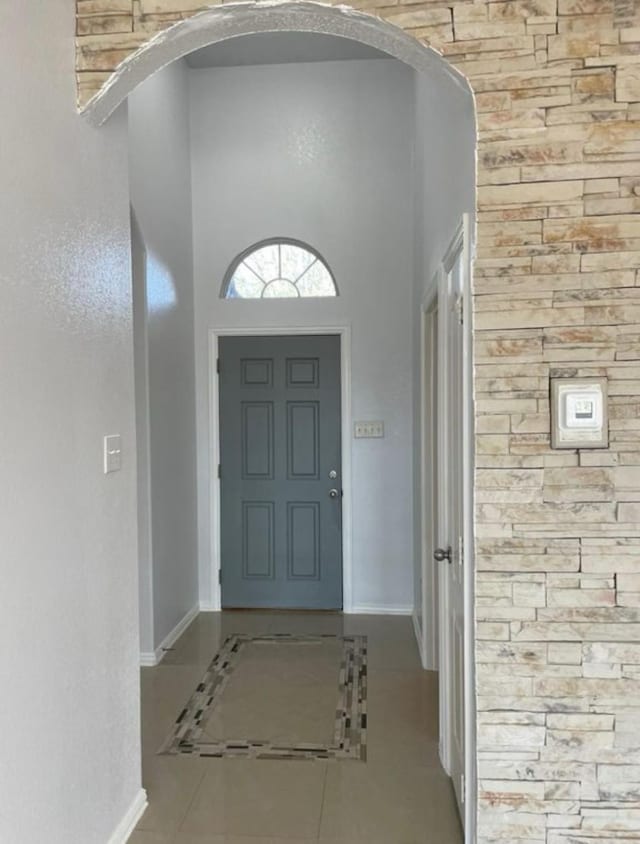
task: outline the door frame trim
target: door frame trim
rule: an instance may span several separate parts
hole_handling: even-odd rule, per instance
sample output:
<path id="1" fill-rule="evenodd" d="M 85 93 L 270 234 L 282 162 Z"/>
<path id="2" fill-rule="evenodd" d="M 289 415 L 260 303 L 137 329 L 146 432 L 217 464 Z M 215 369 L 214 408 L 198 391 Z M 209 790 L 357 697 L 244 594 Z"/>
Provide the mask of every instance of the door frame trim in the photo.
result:
<path id="1" fill-rule="evenodd" d="M 476 683 L 475 668 L 476 664 L 475 609 L 475 497 L 474 492 L 475 470 L 475 410 L 473 264 L 475 256 L 475 215 L 466 212 L 462 218 L 464 280 L 463 297 L 463 441 L 465 448 L 463 455 L 463 505 L 464 509 L 463 534 L 465 565 L 463 573 L 465 630 L 464 635 L 465 677 L 465 814 L 465 832 L 468 840 L 475 841 L 477 832 L 477 742 Z"/>
<path id="2" fill-rule="evenodd" d="M 352 516 L 352 434 L 351 379 L 351 324 L 305 327 L 298 326 L 218 327 L 209 328 L 209 424 L 207 429 L 209 440 L 209 496 L 210 548 L 212 567 L 211 611 L 221 611 L 221 588 L 219 579 L 221 568 L 220 522 L 221 492 L 220 483 L 216 469 L 220 461 L 220 423 L 219 378 L 217 370 L 220 336 L 300 336 L 335 335 L 340 337 L 341 405 L 341 450 L 342 472 L 342 560 L 343 614 L 354 613 L 353 597 Z"/>
<path id="3" fill-rule="evenodd" d="M 417 625 L 421 638 L 420 644 L 423 668 L 435 671 L 439 670 L 439 649 L 436 645 L 439 638 L 439 620 L 440 606 L 437 571 L 433 555 L 435 549 L 437 480 L 433 467 L 437 418 L 433 415 L 431 400 L 433 378 L 437 389 L 439 363 L 442 351 L 433 344 L 432 336 L 433 326 L 438 318 L 439 301 L 436 276 L 427 287 L 420 306 L 420 516 L 420 553 L 422 593 L 419 597 L 422 603 L 422 626 Z"/>

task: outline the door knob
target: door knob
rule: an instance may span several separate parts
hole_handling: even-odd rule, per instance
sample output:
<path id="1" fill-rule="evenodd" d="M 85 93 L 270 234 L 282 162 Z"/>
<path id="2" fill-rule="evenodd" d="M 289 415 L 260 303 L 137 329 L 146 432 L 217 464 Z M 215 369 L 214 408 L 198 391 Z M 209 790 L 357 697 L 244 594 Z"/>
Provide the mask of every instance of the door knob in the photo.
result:
<path id="1" fill-rule="evenodd" d="M 437 562 L 442 562 L 446 560 L 449 564 L 452 562 L 452 554 L 451 547 L 448 547 L 446 550 L 441 548 L 436 549 L 433 554 L 434 558 Z"/>
<path id="2" fill-rule="evenodd" d="M 332 488 L 334 489 L 329 490 L 329 497 L 333 499 L 337 498 L 340 496 L 340 492 L 338 489 Z"/>

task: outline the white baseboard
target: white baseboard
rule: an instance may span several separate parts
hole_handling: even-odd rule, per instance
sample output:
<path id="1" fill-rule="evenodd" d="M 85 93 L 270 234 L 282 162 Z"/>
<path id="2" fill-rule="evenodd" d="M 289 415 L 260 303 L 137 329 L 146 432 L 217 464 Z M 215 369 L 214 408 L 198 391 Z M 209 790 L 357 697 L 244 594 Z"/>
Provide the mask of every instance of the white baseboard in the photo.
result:
<path id="1" fill-rule="evenodd" d="M 192 609 L 188 611 L 185 615 L 164 638 L 154 652 L 142 652 L 140 655 L 140 667 L 153 667 L 159 664 L 162 660 L 165 654 L 165 649 L 170 648 L 186 629 L 200 612 L 200 605 L 196 604 Z"/>
<path id="2" fill-rule="evenodd" d="M 346 614 L 367 614 L 388 615 L 411 616 L 413 612 L 413 606 L 400 606 L 378 605 L 361 604 L 359 605 L 353 605 Z"/>
<path id="3" fill-rule="evenodd" d="M 141 788 L 137 794 L 129 808 L 109 839 L 107 844 L 124 844 L 128 841 L 136 826 L 146 809 L 148 804 L 147 795 L 145 790 Z"/>
<path id="4" fill-rule="evenodd" d="M 355 605 L 350 608 L 343 610 L 344 614 L 371 614 L 390 615 L 411 616 L 413 613 L 413 606 L 403 606 L 374 605 L 362 604 L 360 605 Z M 220 612 L 221 608 L 212 602 L 202 601 L 199 605 L 199 612 Z"/>

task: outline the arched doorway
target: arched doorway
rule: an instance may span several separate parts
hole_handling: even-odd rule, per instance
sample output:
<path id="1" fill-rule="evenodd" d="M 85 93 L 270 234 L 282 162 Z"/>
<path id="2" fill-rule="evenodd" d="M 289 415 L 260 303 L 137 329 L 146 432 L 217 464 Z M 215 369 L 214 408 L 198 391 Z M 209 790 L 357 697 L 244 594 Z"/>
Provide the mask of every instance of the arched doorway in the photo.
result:
<path id="1" fill-rule="evenodd" d="M 377 17 L 343 6 L 331 6 L 306 0 L 299 2 L 264 3 L 260 2 L 232 3 L 202 11 L 159 33 L 125 59 L 116 70 L 82 109 L 86 118 L 96 125 L 103 123 L 137 86 L 155 72 L 171 62 L 199 49 L 237 37 L 267 32 L 305 32 L 328 35 L 349 39 L 385 52 L 420 72 L 434 74 L 439 78 L 449 78 L 472 98 L 472 91 L 465 77 L 432 49 L 397 27 Z"/>
<path id="2" fill-rule="evenodd" d="M 439 290 L 441 313 L 452 314 L 458 295 L 469 292 L 469 242 L 465 242 L 466 288 L 449 288 L 446 281 L 464 252 L 452 252 L 450 265 L 443 263 L 449 242 L 453 237 L 462 209 L 472 211 L 473 201 L 459 206 L 455 226 L 443 211 L 448 193 L 457 191 L 451 168 L 437 165 L 455 148 L 458 127 L 447 109 L 454 93 L 459 97 L 458 108 L 465 107 L 473 120 L 473 98 L 465 80 L 432 51 L 400 31 L 372 17 L 342 9 L 307 3 L 272 6 L 240 5 L 208 10 L 165 32 L 128 59 L 84 112 L 96 124 L 102 123 L 134 91 L 157 72 L 183 57 L 222 43 L 233 46 L 260 34 L 310 33 L 363 44 L 395 59 L 415 71 L 417 96 L 422 108 L 417 120 L 416 158 L 421 162 L 423 186 L 428 177 L 433 195 L 438 198 L 421 205 L 413 246 L 420 253 L 417 264 L 421 282 L 413 294 L 418 312 L 432 292 L 431 284 L 434 274 L 440 273 Z M 454 696 L 463 704 L 456 718 L 449 718 L 450 734 L 443 739 L 442 754 L 449 768 L 452 757 L 451 743 L 454 733 L 466 733 L 467 741 L 459 747 L 461 758 L 457 767 L 457 792 L 474 796 L 473 696 L 472 623 L 459 624 L 458 672 L 448 672 L 447 662 L 442 666 L 445 677 L 442 712 L 447 713 Z M 200 598 L 210 609 L 220 609 L 220 592 L 215 581 L 218 538 L 214 521 L 208 539 L 210 559 L 207 568 L 210 580 Z M 469 552 L 473 537 L 467 532 L 464 537 L 467 557 L 464 578 L 458 577 L 459 605 L 464 606 L 466 623 L 472 618 L 472 577 Z M 453 352 L 459 364 L 464 345 L 466 390 L 470 396 L 470 319 L 460 331 L 461 346 Z M 345 568 L 345 611 L 353 612 L 363 608 L 354 595 L 354 567 L 351 561 Z M 212 461 L 204 486 L 199 492 L 199 510 L 210 514 L 217 506 L 211 486 L 214 470 Z M 474 799 L 468 799 L 464 805 L 468 835 L 473 835 Z M 416 500 L 417 517 L 414 527 L 419 534 L 424 502 L 418 493 Z M 469 403 L 458 402 L 465 415 L 467 438 L 472 429 Z M 469 475 L 471 468 L 468 453 L 458 455 L 457 465 Z M 422 614 L 435 608 L 435 595 L 420 587 L 430 603 L 421 605 Z M 259 319 L 244 325 L 246 333 L 258 332 L 263 325 Z M 432 565 L 421 545 L 420 571 Z M 212 451 L 211 420 L 209 416 L 207 450 Z M 345 504 L 349 508 L 358 499 L 356 488 Z M 460 534 L 445 544 L 458 544 L 466 528 L 460 527 Z M 437 113 L 441 131 L 432 130 L 433 115 Z M 253 243 L 275 233 L 266 231 L 253 238 Z M 336 329 L 335 316 L 331 316 L 327 329 Z M 441 589 L 449 596 L 448 574 Z M 424 469 L 421 457 L 415 485 Z M 470 516 L 470 499 L 465 502 L 468 523 Z M 473 132 L 464 142 L 473 146 Z M 343 548 L 348 556 L 350 549 L 348 539 Z M 473 193 L 473 184 L 467 183 L 468 195 Z M 426 636 L 422 626 L 419 635 L 423 642 Z M 444 474 L 452 468 L 444 464 Z M 298 236 L 299 232 L 281 232 Z M 462 482 L 458 491 L 462 498 Z"/>

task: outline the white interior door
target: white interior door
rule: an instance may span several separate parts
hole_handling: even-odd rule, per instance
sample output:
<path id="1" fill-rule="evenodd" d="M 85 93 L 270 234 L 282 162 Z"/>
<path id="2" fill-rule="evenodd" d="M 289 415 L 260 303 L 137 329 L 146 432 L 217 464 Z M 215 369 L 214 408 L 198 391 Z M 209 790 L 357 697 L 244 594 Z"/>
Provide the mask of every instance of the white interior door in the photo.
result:
<path id="1" fill-rule="evenodd" d="M 465 816 L 465 593 L 464 555 L 465 517 L 465 353 L 464 330 L 466 255 L 464 232 L 460 231 L 442 265 L 439 316 L 440 351 L 439 381 L 438 448 L 440 460 L 439 491 L 438 549 L 435 555 L 439 563 L 442 588 L 441 647 L 441 718 L 443 763 L 451 776 L 463 823 Z"/>

